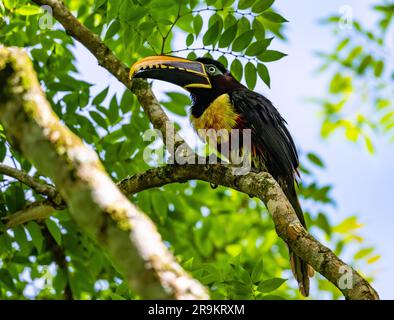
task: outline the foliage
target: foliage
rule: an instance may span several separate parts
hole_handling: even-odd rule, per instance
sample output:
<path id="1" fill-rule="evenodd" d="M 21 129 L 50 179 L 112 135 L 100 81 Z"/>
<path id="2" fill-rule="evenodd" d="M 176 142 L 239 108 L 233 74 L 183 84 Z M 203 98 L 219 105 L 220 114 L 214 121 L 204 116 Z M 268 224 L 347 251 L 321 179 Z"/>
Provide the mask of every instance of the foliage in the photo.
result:
<path id="1" fill-rule="evenodd" d="M 321 132 L 323 137 L 327 137 L 337 130 L 342 129 L 350 141 L 362 141 L 370 153 L 374 152 L 373 137 L 379 134 L 386 134 L 394 142 L 394 113 L 392 84 L 394 79 L 394 66 L 393 62 L 394 46 L 392 34 L 393 28 L 394 3 L 390 1 L 381 1 L 381 4 L 375 5 L 372 9 L 377 15 L 374 29 L 366 28 L 367 21 L 350 20 L 345 24 L 346 17 L 333 15 L 323 20 L 334 29 L 337 44 L 332 52 L 320 54 L 323 64 L 320 70 L 331 75 L 331 79 L 328 88 L 329 95 L 325 98 L 317 101 L 322 105 L 323 123 Z"/>
<path id="2" fill-rule="evenodd" d="M 220 187 L 214 190 L 207 183 L 192 181 L 184 185 L 176 184 L 140 193 L 130 198 L 155 221 L 163 237 L 184 267 L 209 288 L 214 299 L 289 299 L 301 297 L 290 275 L 287 248 L 277 236 L 270 218 L 261 202 L 229 189 Z M 85 1 L 67 0 L 66 4 L 86 26 L 99 35 L 121 60 L 129 65 L 144 56 L 160 53 L 186 54 L 190 58 L 203 53 L 214 56 L 230 68 L 233 74 L 253 89 L 260 77 L 269 87 L 270 79 L 266 63 L 281 59 L 286 55 L 271 48 L 274 38 L 285 39 L 283 24 L 287 21 L 272 8 L 274 0 L 209 0 L 205 1 L 145 0 L 91 0 Z M 56 24 L 51 28 L 40 28 L 38 21 L 44 13 L 26 0 L 6 0 L 0 3 L 0 40 L 4 45 L 27 47 L 42 85 L 56 113 L 67 126 L 99 153 L 107 171 L 114 179 L 118 180 L 156 165 L 154 157 L 149 165 L 142 160 L 144 148 L 155 148 L 142 139 L 142 133 L 149 128 L 149 122 L 134 96 L 128 91 L 112 96 L 108 87 L 96 95 L 91 95 L 93 85 L 81 79 L 75 66 L 76 58 L 73 53 L 74 41 Z M 65 210 L 42 222 L 32 222 L 5 232 L 4 224 L 0 223 L 0 298 L 74 299 L 124 299 L 137 298 L 125 284 L 108 257 L 86 234 L 80 232 Z M 330 186 L 319 185 L 314 176 L 315 169 L 324 170 L 324 162 L 316 155 L 312 153 L 303 158 L 301 194 L 311 232 L 329 244 L 337 254 L 342 254 L 349 243 L 362 240 L 355 231 L 360 226 L 354 216 L 336 225 L 326 216 L 327 207 L 336 204 L 330 195 Z M 3 176 L 1 180 L 0 218 L 22 209 L 28 203 L 42 197 L 20 183 Z M 47 181 L 34 167 L 6 142 L 4 133 L 1 128 L 0 160 L 29 172 L 37 178 Z M 167 93 L 171 103 L 163 103 L 172 114 L 184 117 L 188 97 L 178 93 Z M 326 297 L 340 298 L 339 292 L 328 281 L 316 276 L 320 293 L 315 293 L 313 298 Z M 358 265 L 376 260 L 373 250 L 360 244 L 361 250 L 352 253 Z"/>

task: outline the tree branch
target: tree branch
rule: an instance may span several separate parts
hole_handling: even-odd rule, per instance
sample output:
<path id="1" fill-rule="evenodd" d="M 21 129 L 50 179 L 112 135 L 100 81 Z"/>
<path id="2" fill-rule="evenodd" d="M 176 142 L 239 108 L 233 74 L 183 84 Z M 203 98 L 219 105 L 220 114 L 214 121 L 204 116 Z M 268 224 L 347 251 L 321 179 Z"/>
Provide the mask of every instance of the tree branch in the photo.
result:
<path id="1" fill-rule="evenodd" d="M 217 185 L 229 187 L 262 200 L 266 206 L 273 219 L 277 233 L 289 246 L 292 250 L 337 287 L 347 299 L 359 300 L 364 299 L 379 299 L 378 294 L 362 276 L 340 259 L 328 248 L 311 236 L 301 224 L 294 211 L 279 185 L 268 172 L 255 173 L 251 172 L 240 176 L 234 175 L 231 167 L 219 164 L 203 165 L 190 164 L 192 165 L 169 165 L 144 172 L 125 179 L 118 183 L 120 189 L 127 194 L 131 194 L 145 190 L 149 188 L 160 187 L 167 184 L 177 182 L 183 183 L 189 180 L 198 179 Z M 344 275 L 348 275 L 351 283 L 341 287 L 340 283 Z"/>
<path id="2" fill-rule="evenodd" d="M 61 205 L 63 201 L 62 200 L 56 188 L 48 184 L 43 183 L 30 176 L 29 174 L 22 170 L 19 170 L 15 168 L 8 166 L 4 164 L 0 164 L 0 174 L 6 175 L 15 179 L 28 186 L 39 194 L 47 196 L 54 204 Z"/>
<path id="3" fill-rule="evenodd" d="M 5 228 L 12 228 L 16 226 L 27 222 L 33 220 L 39 220 L 47 218 L 53 214 L 56 210 L 53 205 L 53 203 L 47 200 L 43 200 L 41 201 L 37 201 L 30 204 L 21 210 L 11 215 L 4 217 L 6 221 Z"/>
<path id="4" fill-rule="evenodd" d="M 163 243 L 152 221 L 129 202 L 107 175 L 95 152 L 87 148 L 78 137 L 61 124 L 45 98 L 27 54 L 20 49 L 12 48 L 0 48 L 0 120 L 11 141 L 41 172 L 52 179 L 68 206 L 73 219 L 79 227 L 89 234 L 111 255 L 116 266 L 124 275 L 131 288 L 144 298 L 165 299 L 169 298 L 186 299 L 199 299 L 208 297 L 204 288 L 181 268 Z"/>

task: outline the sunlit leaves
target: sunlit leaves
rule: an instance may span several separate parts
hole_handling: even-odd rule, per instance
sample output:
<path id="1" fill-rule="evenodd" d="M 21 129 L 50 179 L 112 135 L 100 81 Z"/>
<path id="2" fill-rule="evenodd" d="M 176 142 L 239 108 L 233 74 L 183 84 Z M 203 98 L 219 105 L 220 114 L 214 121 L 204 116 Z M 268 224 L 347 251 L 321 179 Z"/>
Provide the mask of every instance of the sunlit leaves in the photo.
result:
<path id="1" fill-rule="evenodd" d="M 219 31 L 219 22 L 217 21 L 211 26 L 205 34 L 203 38 L 203 41 L 204 45 L 208 45 L 213 44 L 215 43 L 218 37 Z"/>
<path id="2" fill-rule="evenodd" d="M 265 51 L 266 49 L 270 44 L 273 38 L 269 38 L 261 41 L 257 41 L 249 45 L 245 53 L 246 55 L 251 56 L 257 56 Z"/>
<path id="3" fill-rule="evenodd" d="M 25 5 L 15 10 L 15 13 L 26 16 L 35 15 L 42 13 L 42 9 L 40 7 L 31 5 Z"/>
<path id="4" fill-rule="evenodd" d="M 32 241 L 34 245 L 38 252 L 41 252 L 44 240 L 44 238 L 42 234 L 40 226 L 36 223 L 36 222 L 32 221 L 28 223 L 26 227 L 32 239 Z"/>
<path id="5" fill-rule="evenodd" d="M 232 50 L 237 52 L 241 51 L 247 47 L 250 43 L 253 38 L 254 34 L 254 32 L 250 30 L 239 35 L 234 41 L 232 46 Z"/>
<path id="6" fill-rule="evenodd" d="M 220 48 L 227 47 L 233 42 L 237 33 L 238 24 L 236 23 L 234 23 L 234 24 L 227 28 L 221 36 L 219 42 L 219 46 Z"/>
<path id="7" fill-rule="evenodd" d="M 117 20 L 114 20 L 109 27 L 105 35 L 105 39 L 107 39 L 111 38 L 119 31 L 121 27 L 121 23 Z"/>
<path id="8" fill-rule="evenodd" d="M 167 92 L 167 96 L 170 98 L 170 102 L 163 102 L 162 104 L 169 110 L 174 113 L 183 116 L 187 116 L 187 111 L 186 113 L 187 108 L 190 104 L 190 98 L 186 95 L 181 93 L 175 92 Z"/>
<path id="9" fill-rule="evenodd" d="M 382 74 L 384 67 L 384 62 L 381 60 L 380 60 L 376 62 L 374 69 L 374 73 L 375 77 L 380 77 Z"/>
<path id="10" fill-rule="evenodd" d="M 275 12 L 268 11 L 261 14 L 261 15 L 263 18 L 268 20 L 274 23 L 281 23 L 288 22 L 284 17 L 279 14 Z"/>
<path id="11" fill-rule="evenodd" d="M 243 71 L 243 67 L 241 63 L 238 59 L 234 59 L 232 63 L 230 68 L 231 72 L 233 75 L 237 80 L 241 80 L 242 79 Z"/>
<path id="12" fill-rule="evenodd" d="M 194 16 L 193 22 L 194 32 L 197 37 L 200 33 L 202 29 L 203 24 L 203 20 L 201 16 L 201 15 L 198 14 Z"/>
<path id="13" fill-rule="evenodd" d="M 319 167 L 324 168 L 324 164 L 321 158 L 317 155 L 313 153 L 308 153 L 307 156 L 310 161 L 314 164 Z"/>
<path id="14" fill-rule="evenodd" d="M 259 63 L 257 66 L 257 71 L 259 76 L 264 82 L 269 88 L 270 86 L 270 77 L 268 69 L 264 64 Z"/>
<path id="15" fill-rule="evenodd" d="M 257 81 L 257 75 L 256 68 L 254 64 L 250 62 L 248 62 L 245 67 L 245 79 L 248 87 L 252 90 L 254 89 Z"/>
<path id="16" fill-rule="evenodd" d="M 258 286 L 258 291 L 265 293 L 271 292 L 279 288 L 283 283 L 287 281 L 287 279 L 277 278 L 273 278 L 261 282 Z"/>
<path id="17" fill-rule="evenodd" d="M 253 6 L 254 2 L 256 2 L 256 0 L 239 0 L 238 5 L 238 9 L 243 10 L 247 9 Z"/>
<path id="18" fill-rule="evenodd" d="M 256 263 L 253 268 L 251 275 L 251 281 L 254 283 L 259 282 L 262 278 L 264 269 L 264 265 L 263 260 L 261 257 Z"/>
<path id="19" fill-rule="evenodd" d="M 323 132 L 326 137 L 337 130 L 342 129 L 348 139 L 355 142 L 361 140 L 370 154 L 374 152 L 373 140 L 376 134 L 392 134 L 394 127 L 394 123 L 382 125 L 381 120 L 384 116 L 381 110 L 379 101 L 389 101 L 394 99 L 389 90 L 390 76 L 392 72 L 391 55 L 387 53 L 387 46 L 386 41 L 382 35 L 393 18 L 392 14 L 385 10 L 391 6 L 378 5 L 374 7 L 380 20 L 376 27 L 372 29 L 366 27 L 365 21 L 353 21 L 352 35 L 336 34 L 338 43 L 332 53 L 319 55 L 324 61 L 321 70 L 332 75 L 329 90 L 330 95 L 322 101 L 324 113 Z M 333 16 L 325 20 L 330 23 L 337 23 L 341 17 Z M 356 114 L 354 110 L 362 110 L 363 114 Z"/>
<path id="20" fill-rule="evenodd" d="M 58 245 L 61 245 L 62 239 L 62 237 L 60 229 L 58 225 L 54 220 L 50 219 L 46 219 L 45 222 L 46 226 L 48 229 L 48 230 Z"/>
<path id="21" fill-rule="evenodd" d="M 278 51 L 272 50 L 268 50 L 258 56 L 258 59 L 263 62 L 270 62 L 279 60 L 286 56 L 287 55 L 283 53 Z"/>
<path id="22" fill-rule="evenodd" d="M 274 2 L 274 0 L 259 0 L 261 1 L 256 1 L 252 8 L 252 11 L 256 13 L 260 13 L 270 8 Z"/>

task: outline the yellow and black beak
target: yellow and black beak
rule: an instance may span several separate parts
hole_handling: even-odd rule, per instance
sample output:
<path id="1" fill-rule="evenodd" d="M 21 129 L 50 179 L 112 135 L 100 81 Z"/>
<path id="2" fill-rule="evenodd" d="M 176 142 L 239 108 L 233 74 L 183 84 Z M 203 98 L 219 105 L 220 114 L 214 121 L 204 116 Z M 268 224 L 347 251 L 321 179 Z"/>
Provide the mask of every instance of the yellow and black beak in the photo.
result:
<path id="1" fill-rule="evenodd" d="M 148 78 L 166 81 L 180 86 L 186 89 L 191 88 L 205 88 L 209 89 L 212 87 L 203 63 L 197 61 L 187 60 L 188 59 L 162 55 L 164 56 L 152 56 L 141 59 L 132 66 L 130 72 L 130 78 Z"/>

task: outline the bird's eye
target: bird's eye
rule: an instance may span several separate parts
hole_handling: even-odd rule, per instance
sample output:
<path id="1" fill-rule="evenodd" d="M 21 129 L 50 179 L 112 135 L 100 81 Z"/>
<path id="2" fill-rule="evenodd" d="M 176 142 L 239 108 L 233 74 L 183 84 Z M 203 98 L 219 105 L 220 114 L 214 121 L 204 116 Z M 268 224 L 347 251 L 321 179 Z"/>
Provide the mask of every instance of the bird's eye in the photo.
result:
<path id="1" fill-rule="evenodd" d="M 216 70 L 217 69 L 213 66 L 209 66 L 208 71 L 209 73 L 214 74 Z"/>

